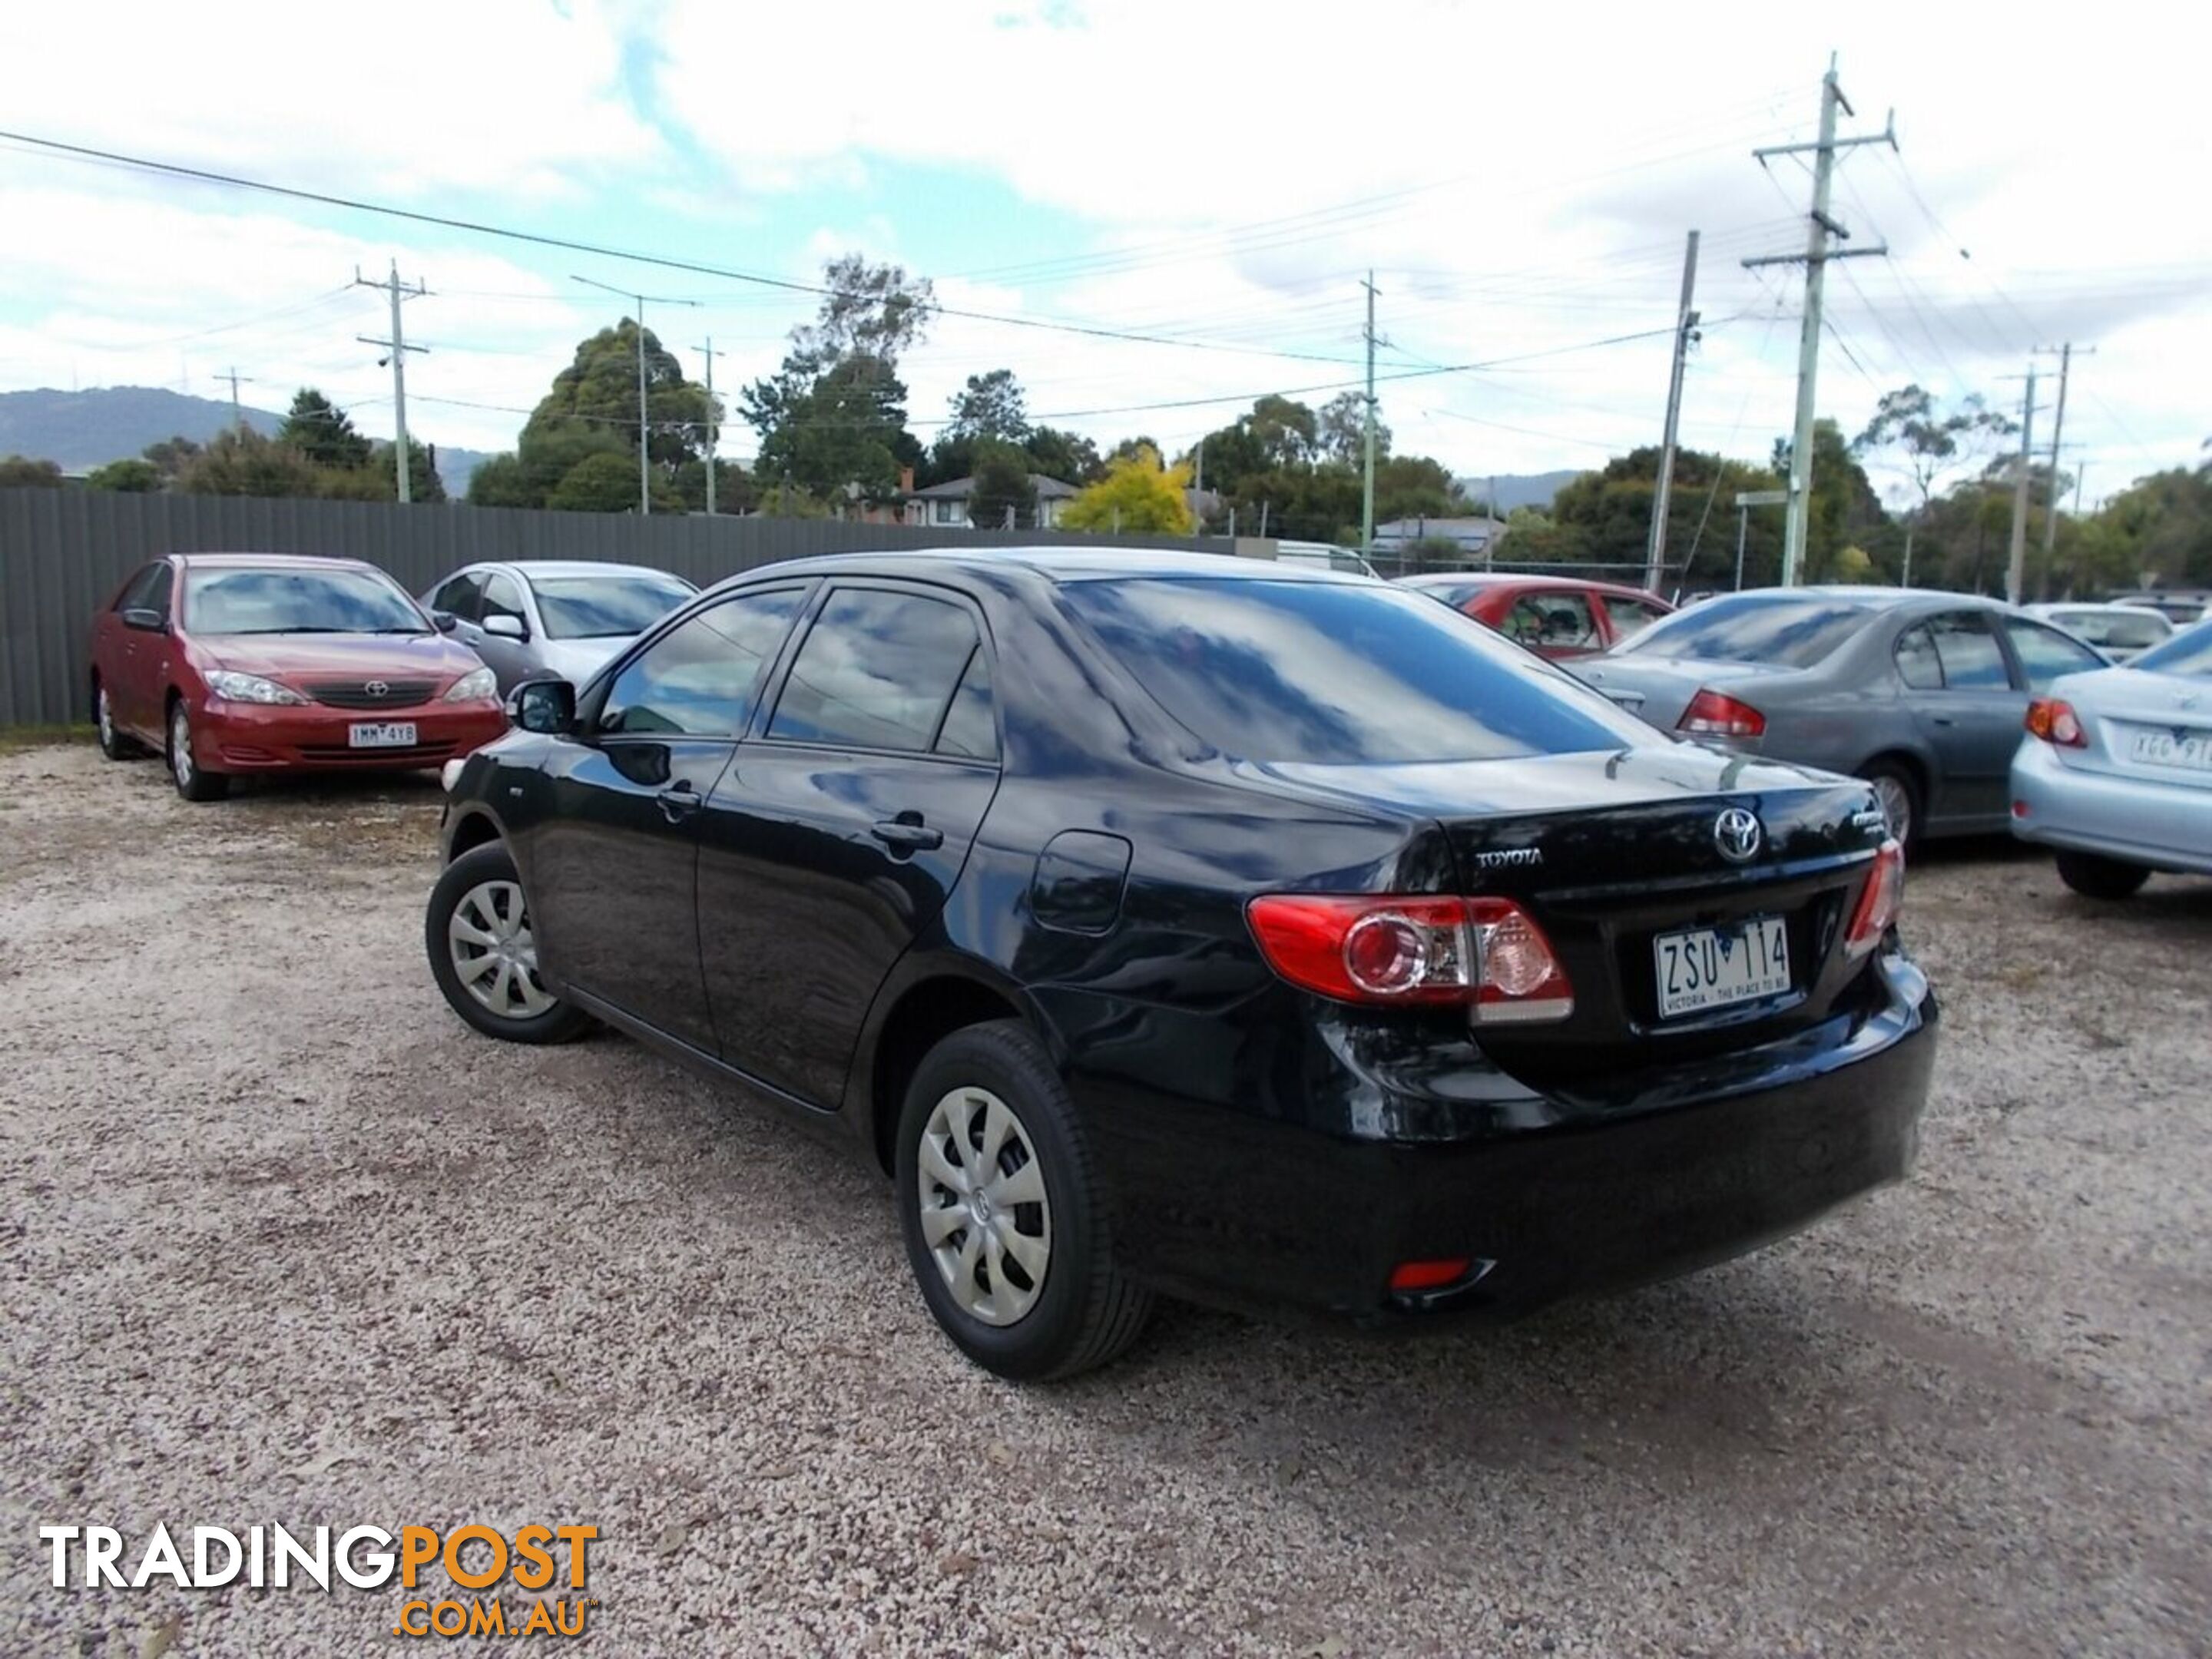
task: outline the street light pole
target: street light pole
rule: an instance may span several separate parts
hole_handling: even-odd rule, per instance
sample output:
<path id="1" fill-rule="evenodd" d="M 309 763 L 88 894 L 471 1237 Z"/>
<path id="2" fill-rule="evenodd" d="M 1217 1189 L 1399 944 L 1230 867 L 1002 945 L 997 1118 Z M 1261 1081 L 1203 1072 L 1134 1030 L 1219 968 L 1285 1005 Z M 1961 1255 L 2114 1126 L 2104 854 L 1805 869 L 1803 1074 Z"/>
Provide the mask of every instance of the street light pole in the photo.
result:
<path id="1" fill-rule="evenodd" d="M 700 302 L 669 296 L 648 296 L 635 291 L 623 289 L 581 276 L 572 276 L 572 280 L 635 301 L 637 343 L 641 515 L 650 515 L 649 405 L 644 318 L 647 301 L 696 307 Z"/>

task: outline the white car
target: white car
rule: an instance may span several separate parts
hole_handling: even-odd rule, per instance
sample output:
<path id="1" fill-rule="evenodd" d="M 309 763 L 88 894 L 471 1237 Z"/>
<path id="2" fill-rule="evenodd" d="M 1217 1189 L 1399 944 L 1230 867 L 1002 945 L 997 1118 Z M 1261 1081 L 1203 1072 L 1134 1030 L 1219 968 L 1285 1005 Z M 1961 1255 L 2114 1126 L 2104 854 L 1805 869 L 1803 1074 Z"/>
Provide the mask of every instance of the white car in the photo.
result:
<path id="1" fill-rule="evenodd" d="M 2176 635 L 2128 665 L 2058 678 L 2028 708 L 2027 730 L 2010 768 L 2012 824 L 2017 836 L 2057 848 L 2059 876 L 2075 891 L 2097 898 L 2122 899 L 2134 893 L 2154 871 L 2212 874 L 2212 620 Z"/>
<path id="2" fill-rule="evenodd" d="M 2024 606 L 2030 614 L 2057 625 L 2100 649 L 2116 662 L 2127 662 L 2171 637 L 2175 626 L 2163 612 L 2146 605 L 2121 604 L 2047 603 Z"/>
<path id="3" fill-rule="evenodd" d="M 525 680 L 552 675 L 580 687 L 627 644 L 697 592 L 691 582 L 664 572 L 633 564 L 548 560 L 475 564 L 455 572 L 421 600 L 440 629 L 468 644 L 494 672 L 502 696 Z"/>
<path id="4" fill-rule="evenodd" d="M 1379 578 L 1379 574 L 1369 561 L 1358 551 L 1328 543 L 1278 540 L 1275 562 L 1310 568 L 1320 568 Z"/>

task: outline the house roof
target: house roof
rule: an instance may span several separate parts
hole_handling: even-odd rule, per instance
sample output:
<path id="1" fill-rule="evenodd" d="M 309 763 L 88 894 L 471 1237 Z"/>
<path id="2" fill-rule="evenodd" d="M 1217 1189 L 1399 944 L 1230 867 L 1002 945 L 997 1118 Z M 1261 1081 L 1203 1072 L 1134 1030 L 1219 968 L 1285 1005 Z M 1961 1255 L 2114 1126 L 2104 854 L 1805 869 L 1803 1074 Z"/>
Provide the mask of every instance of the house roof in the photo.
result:
<path id="1" fill-rule="evenodd" d="M 1502 532 L 1506 526 L 1505 521 L 1480 515 L 1449 517 L 1407 518 L 1392 520 L 1375 526 L 1376 534 L 1446 536 L 1475 531 Z"/>
<path id="2" fill-rule="evenodd" d="M 972 476 L 953 480 L 913 492 L 915 498 L 927 500 L 965 500 L 974 493 L 975 481 Z M 1029 475 L 1030 484 L 1040 499 L 1071 499 L 1079 492 L 1075 487 L 1048 476 L 1033 472 Z"/>

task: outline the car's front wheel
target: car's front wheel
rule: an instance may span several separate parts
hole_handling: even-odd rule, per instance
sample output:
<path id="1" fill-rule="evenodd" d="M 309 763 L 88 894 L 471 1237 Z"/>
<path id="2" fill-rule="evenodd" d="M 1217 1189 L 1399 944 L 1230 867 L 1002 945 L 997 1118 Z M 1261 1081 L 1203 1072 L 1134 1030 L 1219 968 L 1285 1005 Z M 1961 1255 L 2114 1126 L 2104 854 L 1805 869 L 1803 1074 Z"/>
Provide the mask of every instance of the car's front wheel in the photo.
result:
<path id="1" fill-rule="evenodd" d="M 493 842 L 465 853 L 448 865 L 434 887 L 426 915 L 425 945 L 434 977 L 453 1011 L 477 1030 L 504 1041 L 550 1044 L 574 1039 L 591 1027 L 590 1017 L 554 994 L 541 976 L 526 897 L 514 861 L 505 845 Z"/>
<path id="2" fill-rule="evenodd" d="M 1137 1338 L 1151 1310 L 1152 1296 L 1117 1270 L 1099 1184 L 1066 1089 L 1039 1040 L 1018 1021 L 1003 1020 L 962 1028 L 942 1040 L 924 1059 L 908 1090 L 899 1131 L 896 1181 L 902 1230 L 914 1274 L 938 1324 L 972 1360 L 1000 1376 L 1022 1381 L 1064 1377 L 1108 1363 Z"/>
<path id="3" fill-rule="evenodd" d="M 167 758 L 174 784 L 179 795 L 190 802 L 205 802 L 221 799 L 228 794 L 229 776 L 208 771 L 197 763 L 188 710 L 180 696 L 171 702 L 167 726 Z"/>
<path id="4" fill-rule="evenodd" d="M 2069 888 L 2082 896 L 2100 900 L 2121 900 L 2130 897 L 2142 887 L 2151 873 L 2147 868 L 2100 855 L 2061 849 L 2055 860 L 2060 878 Z"/>

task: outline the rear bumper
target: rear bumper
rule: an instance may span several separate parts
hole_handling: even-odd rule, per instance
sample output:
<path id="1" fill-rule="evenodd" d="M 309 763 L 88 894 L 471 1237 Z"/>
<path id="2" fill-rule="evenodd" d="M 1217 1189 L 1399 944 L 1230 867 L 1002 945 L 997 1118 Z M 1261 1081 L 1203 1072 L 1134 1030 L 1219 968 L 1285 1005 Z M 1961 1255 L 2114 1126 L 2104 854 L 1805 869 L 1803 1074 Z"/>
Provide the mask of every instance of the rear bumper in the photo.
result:
<path id="1" fill-rule="evenodd" d="M 1838 1204 L 1905 1176 L 1914 1157 L 1936 1051 L 1936 1003 L 1923 975 L 1899 954 L 1887 951 L 1878 965 L 1890 996 L 1877 1014 L 1827 1024 L 1686 1073 L 1670 1073 L 1598 1103 L 1528 1093 L 1521 1109 L 1489 1110 L 1479 1135 L 1416 1143 L 1333 1136 L 1304 1126 L 1177 1105 L 1152 1112 L 1122 1094 L 1101 1127 L 1117 1195 L 1116 1253 L 1135 1276 L 1173 1295 L 1251 1311 L 1320 1313 L 1371 1326 L 1415 1325 L 1449 1313 L 1507 1320 L 1565 1298 L 1680 1274 L 1796 1231 Z M 1392 1296 L 1390 1273 L 1399 1263 L 1462 1258 L 1470 1265 L 1458 1281 L 1420 1296 Z"/>
<path id="2" fill-rule="evenodd" d="M 2091 772 L 2066 766 L 2049 744 L 2025 739 L 2010 772 L 2014 834 L 2025 841 L 2100 855 L 2160 871 L 2212 873 L 2212 789 Z"/>
<path id="3" fill-rule="evenodd" d="M 412 708 L 367 712 L 307 706 L 246 704 L 210 697 L 193 714 L 194 760 L 204 771 L 229 774 L 283 770 L 406 769 L 433 767 L 496 739 L 508 730 L 505 712 L 495 702 L 425 705 Z M 355 748 L 349 738 L 356 724 L 413 724 L 416 743 L 406 747 Z"/>

